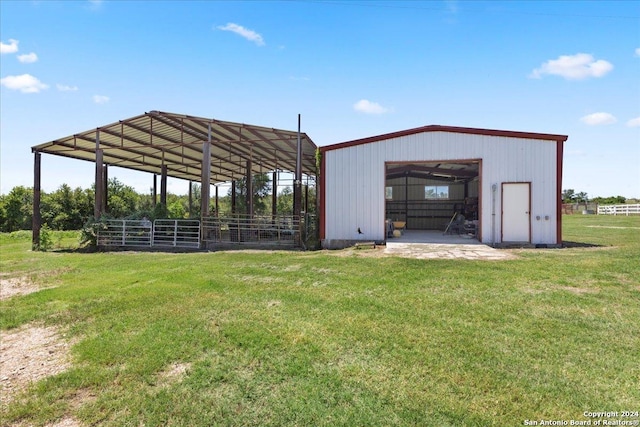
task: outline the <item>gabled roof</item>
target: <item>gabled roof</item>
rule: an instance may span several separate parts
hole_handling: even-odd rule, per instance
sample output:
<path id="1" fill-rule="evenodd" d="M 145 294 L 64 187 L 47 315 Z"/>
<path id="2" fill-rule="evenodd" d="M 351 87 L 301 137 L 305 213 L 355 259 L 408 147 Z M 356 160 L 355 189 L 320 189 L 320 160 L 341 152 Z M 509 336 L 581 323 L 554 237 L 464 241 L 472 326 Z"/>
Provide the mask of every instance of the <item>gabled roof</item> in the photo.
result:
<path id="1" fill-rule="evenodd" d="M 230 181 L 246 175 L 247 160 L 251 159 L 253 173 L 258 173 L 279 170 L 295 171 L 296 161 L 297 132 L 206 118 L 156 111 L 152 111 L 134 117 L 61 138 L 32 147 L 32 151 L 46 153 L 96 162 L 96 139 L 99 138 L 99 146 L 103 151 L 104 164 L 157 174 L 161 173 L 162 164 L 167 165 L 167 176 L 200 182 L 201 178 L 203 143 L 209 140 L 209 126 L 211 130 L 211 184 Z M 302 151 L 302 173 L 313 176 L 316 172 L 315 157 L 316 145 L 305 133 L 301 133 Z"/>
<path id="2" fill-rule="evenodd" d="M 319 149 L 323 152 L 381 141 L 415 134 L 429 132 L 446 132 L 468 134 L 492 136 L 529 139 L 556 141 L 566 141 L 569 136 L 563 135 L 549 134 L 488 129 L 433 125 L 429 125 L 421 127 L 360 139 L 324 146 Z"/>

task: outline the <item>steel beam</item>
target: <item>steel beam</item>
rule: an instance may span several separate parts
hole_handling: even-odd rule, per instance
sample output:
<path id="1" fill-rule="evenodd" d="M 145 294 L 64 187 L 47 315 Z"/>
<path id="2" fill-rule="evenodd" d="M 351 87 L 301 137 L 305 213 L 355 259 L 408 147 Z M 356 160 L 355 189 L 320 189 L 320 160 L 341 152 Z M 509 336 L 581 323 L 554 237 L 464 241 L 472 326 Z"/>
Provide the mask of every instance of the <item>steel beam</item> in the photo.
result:
<path id="1" fill-rule="evenodd" d="M 203 154 L 201 171 L 202 169 L 201 186 L 201 218 L 209 217 L 210 207 L 210 193 L 211 171 L 211 127 L 209 124 L 208 130 L 207 141 L 203 142 Z"/>
<path id="2" fill-rule="evenodd" d="M 166 208 L 167 206 L 167 166 L 163 164 L 161 167 L 161 177 L 160 196 L 160 200 L 162 205 Z"/>
<path id="3" fill-rule="evenodd" d="M 253 198 L 253 179 L 252 166 L 252 162 L 251 157 L 246 163 L 246 194 L 247 210 L 247 214 L 252 218 L 254 213 Z"/>
<path id="4" fill-rule="evenodd" d="M 40 242 L 41 216 L 40 208 L 41 194 L 41 153 L 36 151 L 34 153 L 34 177 L 33 200 L 32 232 L 32 249 L 34 250 L 39 248 Z"/>

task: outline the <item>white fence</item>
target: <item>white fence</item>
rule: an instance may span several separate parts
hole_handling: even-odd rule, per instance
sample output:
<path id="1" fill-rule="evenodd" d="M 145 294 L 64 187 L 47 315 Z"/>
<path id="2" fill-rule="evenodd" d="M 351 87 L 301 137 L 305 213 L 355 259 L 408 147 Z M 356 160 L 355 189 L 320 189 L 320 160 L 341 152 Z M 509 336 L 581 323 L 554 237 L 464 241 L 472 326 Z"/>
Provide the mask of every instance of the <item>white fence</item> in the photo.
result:
<path id="1" fill-rule="evenodd" d="M 602 215 L 626 215 L 624 216 L 633 215 L 640 215 L 640 204 L 625 204 L 621 205 L 599 205 L 597 209 L 597 214 Z"/>
<path id="2" fill-rule="evenodd" d="M 200 248 L 200 220 L 165 220 L 156 220 L 152 223 L 148 220 L 105 220 L 102 227 L 97 231 L 97 246 L 114 247 L 153 247 Z"/>

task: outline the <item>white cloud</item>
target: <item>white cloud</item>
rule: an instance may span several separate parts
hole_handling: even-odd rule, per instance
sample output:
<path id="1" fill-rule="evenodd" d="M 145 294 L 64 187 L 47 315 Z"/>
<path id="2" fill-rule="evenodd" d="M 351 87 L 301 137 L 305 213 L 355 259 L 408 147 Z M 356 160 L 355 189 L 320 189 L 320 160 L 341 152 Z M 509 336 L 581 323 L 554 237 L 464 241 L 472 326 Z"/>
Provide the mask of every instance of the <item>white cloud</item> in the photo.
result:
<path id="1" fill-rule="evenodd" d="M 218 26 L 217 29 L 224 31 L 229 31 L 237 34 L 246 39 L 255 43 L 256 45 L 261 46 L 265 45 L 263 37 L 258 33 L 252 30 L 243 27 L 243 26 L 233 23 L 229 23 L 224 26 Z"/>
<path id="2" fill-rule="evenodd" d="M 56 84 L 57 89 L 62 92 L 77 91 L 79 87 L 75 86 L 71 86 L 59 84 Z"/>
<path id="3" fill-rule="evenodd" d="M 640 57 L 640 48 L 636 48 L 635 51 L 635 56 L 636 56 Z"/>
<path id="4" fill-rule="evenodd" d="M 636 117 L 636 118 L 631 119 L 625 124 L 629 127 L 640 127 L 640 117 Z"/>
<path id="5" fill-rule="evenodd" d="M 108 96 L 98 95 L 94 95 L 93 98 L 94 103 L 99 104 L 105 104 L 105 103 L 109 102 L 110 98 Z"/>
<path id="6" fill-rule="evenodd" d="M 354 110 L 360 112 L 368 114 L 383 114 L 390 111 L 389 109 L 375 102 L 370 101 L 365 99 L 362 99 L 353 105 Z"/>
<path id="7" fill-rule="evenodd" d="M 18 45 L 19 41 L 14 39 L 9 39 L 9 44 L 6 44 L 0 41 L 0 54 L 3 54 L 14 53 L 18 51 Z"/>
<path id="8" fill-rule="evenodd" d="M 542 64 L 540 68 L 534 69 L 530 75 L 531 78 L 541 78 L 544 74 L 553 75 L 557 75 L 563 77 L 568 80 L 578 80 L 593 77 L 602 77 L 613 69 L 613 65 L 607 61 L 603 60 L 596 60 L 591 54 L 579 53 L 574 55 L 562 55 L 557 59 L 548 61 Z"/>
<path id="9" fill-rule="evenodd" d="M 32 63 L 37 62 L 38 58 L 36 54 L 32 52 L 32 53 L 20 55 L 17 56 L 18 60 L 22 63 Z"/>
<path id="10" fill-rule="evenodd" d="M 12 76 L 8 76 L 0 79 L 0 84 L 12 90 L 18 90 L 24 93 L 37 93 L 48 88 L 49 86 L 43 83 L 35 77 L 28 74 L 22 74 L 24 75 Z"/>
<path id="11" fill-rule="evenodd" d="M 591 126 L 604 125 L 612 124 L 617 122 L 617 120 L 614 116 L 609 113 L 603 112 L 598 112 L 596 113 L 590 114 L 582 117 L 580 120 L 584 123 Z"/>

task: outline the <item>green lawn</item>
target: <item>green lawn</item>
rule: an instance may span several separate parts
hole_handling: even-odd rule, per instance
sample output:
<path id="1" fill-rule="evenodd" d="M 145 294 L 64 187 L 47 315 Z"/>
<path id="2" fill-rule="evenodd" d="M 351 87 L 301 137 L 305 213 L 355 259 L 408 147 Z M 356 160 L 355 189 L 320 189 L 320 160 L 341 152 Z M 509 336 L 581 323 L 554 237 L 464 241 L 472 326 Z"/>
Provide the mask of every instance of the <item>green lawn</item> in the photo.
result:
<path id="1" fill-rule="evenodd" d="M 71 369 L 37 383 L 11 405 L 1 405 L 0 424 L 45 425 L 70 416 L 85 425 L 364 426 L 424 425 L 445 426 L 517 426 L 528 420 L 585 420 L 584 411 L 638 411 L 640 407 L 640 217 L 574 216 L 564 217 L 564 238 L 572 247 L 563 249 L 514 250 L 519 259 L 506 261 L 424 260 L 343 256 L 325 252 L 113 253 L 31 252 L 29 234 L 0 236 L 2 277 L 26 277 L 50 289 L 0 302 L 0 327 L 3 332 L 26 324 L 59 326 L 73 344 Z M 186 370 L 182 375 L 168 375 L 176 365 Z"/>

